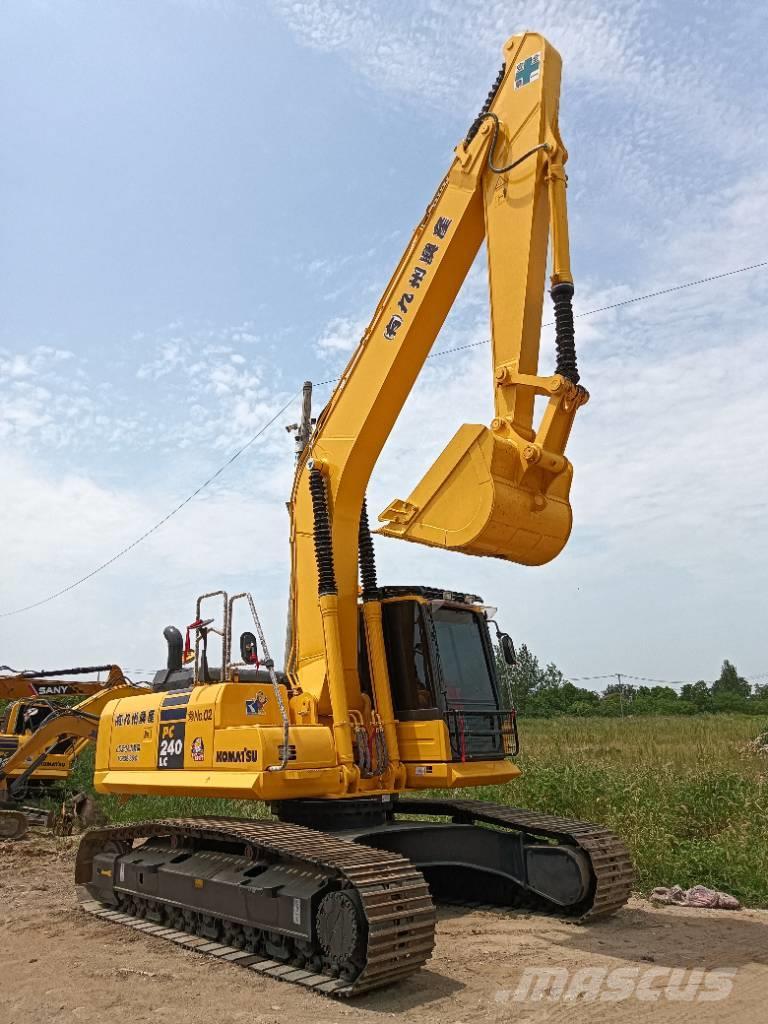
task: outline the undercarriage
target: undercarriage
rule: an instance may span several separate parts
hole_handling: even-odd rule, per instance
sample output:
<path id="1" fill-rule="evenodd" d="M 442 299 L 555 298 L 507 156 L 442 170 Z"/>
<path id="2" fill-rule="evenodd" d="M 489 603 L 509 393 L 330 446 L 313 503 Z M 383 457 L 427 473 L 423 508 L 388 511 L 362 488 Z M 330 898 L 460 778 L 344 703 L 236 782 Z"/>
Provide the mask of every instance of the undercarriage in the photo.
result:
<path id="1" fill-rule="evenodd" d="M 84 910 L 226 959 L 254 970 L 340 996 L 352 996 L 390 983 L 416 971 L 429 959 L 434 944 L 435 902 L 527 909 L 584 920 L 608 915 L 626 903 L 633 878 L 628 852 L 614 834 L 598 826 L 476 801 L 410 799 L 289 801 L 273 808 L 281 821 L 214 818 L 177 819 L 98 829 L 86 834 L 78 851 L 76 874 Z"/>

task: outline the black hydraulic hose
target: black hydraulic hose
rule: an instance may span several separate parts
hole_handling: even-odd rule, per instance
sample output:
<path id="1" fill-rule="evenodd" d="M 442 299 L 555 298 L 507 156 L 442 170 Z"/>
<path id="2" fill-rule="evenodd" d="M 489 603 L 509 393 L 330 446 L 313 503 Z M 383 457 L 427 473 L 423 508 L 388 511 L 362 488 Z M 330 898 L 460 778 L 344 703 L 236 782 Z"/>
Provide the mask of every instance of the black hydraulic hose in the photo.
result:
<path id="1" fill-rule="evenodd" d="M 367 503 L 364 497 L 361 512 L 359 530 L 359 561 L 362 590 L 362 597 L 364 601 L 374 599 L 378 596 L 378 588 L 374 546 L 368 520 Z"/>
<path id="2" fill-rule="evenodd" d="M 326 488 L 324 477 L 318 468 L 311 468 L 309 475 L 309 484 L 313 508 L 315 553 L 318 573 L 318 596 L 337 594 L 337 586 L 333 559 L 332 542 Z"/>
<path id="3" fill-rule="evenodd" d="M 553 286 L 550 293 L 553 300 L 554 306 L 556 333 L 556 373 L 561 375 L 575 385 L 579 382 L 580 376 L 578 371 L 575 344 L 575 332 L 572 299 L 574 292 L 574 286 L 567 281 Z"/>
<path id="4" fill-rule="evenodd" d="M 500 127 L 500 121 L 497 115 L 491 111 L 479 115 L 476 120 L 478 124 L 487 119 L 493 121 L 493 129 L 491 143 L 488 151 L 487 166 L 494 174 L 504 174 L 514 169 L 531 156 L 540 151 L 548 151 L 550 147 L 549 143 L 545 142 L 538 144 L 519 156 L 505 166 L 495 166 L 494 161 Z"/>

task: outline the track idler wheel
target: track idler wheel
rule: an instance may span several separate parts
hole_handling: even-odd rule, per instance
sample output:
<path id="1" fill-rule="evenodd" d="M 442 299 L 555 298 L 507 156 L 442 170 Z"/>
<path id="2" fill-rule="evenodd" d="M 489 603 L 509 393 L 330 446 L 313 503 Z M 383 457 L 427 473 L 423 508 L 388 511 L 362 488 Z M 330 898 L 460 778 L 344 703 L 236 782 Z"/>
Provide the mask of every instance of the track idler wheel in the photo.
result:
<path id="1" fill-rule="evenodd" d="M 318 907 L 316 922 L 317 937 L 330 968 L 330 973 L 351 980 L 356 977 L 363 965 L 365 954 L 365 922 L 354 894 L 343 891 L 333 891 L 324 896 Z"/>

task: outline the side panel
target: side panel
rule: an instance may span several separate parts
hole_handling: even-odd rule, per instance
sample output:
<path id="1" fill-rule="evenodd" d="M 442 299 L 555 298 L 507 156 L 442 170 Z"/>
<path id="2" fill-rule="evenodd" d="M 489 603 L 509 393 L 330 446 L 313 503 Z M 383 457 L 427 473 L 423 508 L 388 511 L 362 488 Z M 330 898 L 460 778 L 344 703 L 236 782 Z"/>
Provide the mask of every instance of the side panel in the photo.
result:
<path id="1" fill-rule="evenodd" d="M 414 721 L 398 722 L 397 731 L 400 754 L 403 762 L 446 761 L 451 760 L 451 755 L 446 726 L 444 721 L 441 717 L 439 720 L 425 721 Z"/>
<path id="2" fill-rule="evenodd" d="M 109 704 L 100 721 L 95 784 L 101 792 L 245 798 L 266 800 L 297 796 L 338 795 L 341 784 L 330 727 L 321 724 L 290 726 L 287 767 L 281 771 L 268 770 L 282 762 L 284 735 L 281 718 L 272 687 L 260 684 L 230 683 L 205 685 L 189 690 L 126 698 Z"/>

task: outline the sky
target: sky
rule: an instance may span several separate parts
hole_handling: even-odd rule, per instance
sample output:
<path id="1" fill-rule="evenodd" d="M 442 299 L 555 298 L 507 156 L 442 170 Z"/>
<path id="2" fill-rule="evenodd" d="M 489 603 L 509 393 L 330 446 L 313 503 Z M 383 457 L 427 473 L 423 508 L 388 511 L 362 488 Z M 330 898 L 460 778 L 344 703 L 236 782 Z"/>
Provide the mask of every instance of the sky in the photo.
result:
<path id="1" fill-rule="evenodd" d="M 496 75 L 505 38 L 526 28 L 542 32 L 564 57 L 560 128 L 569 153 L 569 212 L 577 313 L 765 260 L 768 205 L 767 10 L 753 2 L 699 3 L 398 0 L 0 0 L 0 474 L 0 614 L 37 602 L 108 560 L 178 505 L 287 404 L 285 413 L 209 486 L 151 536 L 87 582 L 37 609 L 0 618 L 0 662 L 22 669 L 113 662 L 144 676 L 164 664 L 163 626 L 191 622 L 198 592 L 252 590 L 277 663 L 281 665 L 288 580 L 288 498 L 294 442 L 284 428 L 297 418 L 302 381 L 332 379 L 343 368 L 427 204 Z M 380 581 L 463 589 L 483 596 L 515 639 L 573 678 L 616 672 L 674 680 L 713 679 L 727 657 L 748 677 L 768 676 L 764 637 L 768 572 L 766 272 L 765 268 L 577 320 L 578 364 L 592 400 L 578 415 L 568 453 L 574 465 L 574 533 L 561 556 L 536 569 L 376 539 Z M 373 517 L 395 497 L 405 497 L 462 422 L 489 423 L 493 411 L 489 348 L 482 345 L 428 361 L 377 467 L 368 496 Z M 435 344 L 435 352 L 488 339 L 488 306 L 481 254 Z M 554 363 L 552 329 L 543 329 L 542 372 Z M 316 412 L 331 392 L 315 388 Z"/>

